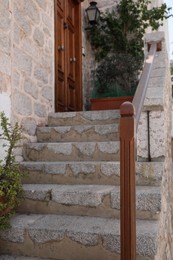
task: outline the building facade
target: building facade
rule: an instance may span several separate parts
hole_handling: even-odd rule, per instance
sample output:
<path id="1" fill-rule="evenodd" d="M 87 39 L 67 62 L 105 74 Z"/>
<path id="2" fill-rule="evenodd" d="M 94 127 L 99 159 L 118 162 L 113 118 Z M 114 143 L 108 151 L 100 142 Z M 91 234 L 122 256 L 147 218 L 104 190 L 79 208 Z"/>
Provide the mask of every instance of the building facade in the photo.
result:
<path id="1" fill-rule="evenodd" d="M 88 110 L 90 106 L 90 97 L 93 86 L 93 75 L 95 67 L 94 55 L 89 40 L 88 33 L 85 29 L 88 25 L 85 10 L 91 1 L 70 0 L 66 1 L 62 0 L 2 0 L 0 3 L 0 110 L 5 112 L 12 122 L 18 122 L 22 125 L 24 134 L 27 140 L 34 141 L 36 126 L 41 125 L 46 123 L 48 113 L 58 111 Z M 116 5 L 118 1 L 108 0 L 110 1 L 100 0 L 97 5 L 101 11 Z M 161 2 L 155 1 L 157 6 Z"/>

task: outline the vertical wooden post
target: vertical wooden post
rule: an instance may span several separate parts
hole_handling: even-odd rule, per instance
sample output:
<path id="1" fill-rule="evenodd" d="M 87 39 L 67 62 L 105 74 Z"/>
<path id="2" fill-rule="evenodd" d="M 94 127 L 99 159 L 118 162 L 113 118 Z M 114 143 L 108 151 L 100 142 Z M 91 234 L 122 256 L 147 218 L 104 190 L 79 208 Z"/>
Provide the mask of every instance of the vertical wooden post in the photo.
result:
<path id="1" fill-rule="evenodd" d="M 121 246 L 121 260 L 136 260 L 136 195 L 135 172 L 135 130 L 136 132 L 135 123 L 135 119 L 134 117 L 135 113 L 133 104 L 129 102 L 126 102 L 121 105 L 120 110 L 121 117 L 120 120 L 120 200 L 121 210 L 120 214 Z"/>

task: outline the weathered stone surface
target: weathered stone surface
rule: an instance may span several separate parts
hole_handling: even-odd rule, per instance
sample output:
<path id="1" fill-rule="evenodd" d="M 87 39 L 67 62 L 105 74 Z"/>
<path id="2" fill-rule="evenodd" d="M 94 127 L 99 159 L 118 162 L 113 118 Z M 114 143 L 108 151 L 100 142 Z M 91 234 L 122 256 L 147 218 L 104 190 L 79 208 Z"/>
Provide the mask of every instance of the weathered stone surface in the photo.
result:
<path id="1" fill-rule="evenodd" d="M 47 114 L 45 105 L 39 104 L 40 103 L 35 103 L 34 105 L 34 109 L 35 115 L 37 115 L 39 117 L 45 117 Z"/>
<path id="2" fill-rule="evenodd" d="M 86 111 L 75 113 L 77 112 L 61 113 L 50 113 L 49 115 L 48 122 L 49 126 L 68 125 L 75 125 L 80 124 L 84 125 L 93 124 L 103 124 L 107 123 L 111 124 L 114 123 L 119 122 L 119 116 L 120 118 L 119 111 L 113 111 L 106 110 L 108 111 Z"/>
<path id="3" fill-rule="evenodd" d="M 77 143 L 79 144 L 75 144 L 75 147 L 79 150 L 81 154 L 85 155 L 90 156 L 94 154 L 96 148 L 96 144 L 94 143 Z"/>
<path id="4" fill-rule="evenodd" d="M 71 162 L 65 161 L 67 162 L 23 162 L 22 167 L 31 174 L 31 178 L 29 174 L 29 183 L 35 183 L 36 179 L 40 183 L 67 183 L 67 182 L 75 184 L 79 183 L 96 184 L 104 184 L 106 183 L 112 185 L 118 185 L 120 181 L 120 167 L 119 162 L 103 162 L 99 161 L 95 162 L 90 161 L 88 162 Z M 150 186 L 159 186 L 161 182 L 163 174 L 163 163 L 159 162 L 149 162 L 151 163 L 143 162 L 137 162 L 136 165 L 136 181 L 137 185 Z M 63 174 L 63 180 L 61 178 Z"/>
<path id="5" fill-rule="evenodd" d="M 54 83 L 53 75 L 54 67 L 54 50 L 53 46 L 54 40 L 54 2 L 45 0 L 40 1 L 34 0 L 29 1 L 21 0 L 1 0 L 0 4 L 0 73 L 2 77 L 1 91 L 7 91 L 10 93 L 12 101 L 12 111 L 11 118 L 15 117 L 19 123 L 27 117 L 32 114 L 33 120 L 38 124 L 46 123 L 47 111 L 51 111 L 53 108 L 53 97 L 54 93 L 53 89 Z M 26 93 L 27 101 L 26 108 L 19 104 L 20 109 L 17 108 L 16 103 L 16 91 L 18 88 L 24 97 Z M 30 141 L 34 141 L 34 137 L 28 133 L 25 137 Z M 35 102 L 34 99 L 38 99 L 42 107 L 34 106 Z M 21 110 L 30 110 L 25 113 Z M 42 85 L 43 89 L 40 89 L 40 82 Z M 32 86 L 27 83 L 32 81 Z M 49 48 L 49 43 L 53 48 Z M 47 47 L 49 49 L 49 53 L 47 53 Z M 30 108 L 28 108 L 28 104 L 30 104 Z M 25 102 L 21 101 L 23 105 Z"/>
<path id="6" fill-rule="evenodd" d="M 0 231 L 0 238 L 13 242 L 22 243 L 24 240 L 25 232 L 25 228 L 26 228 L 33 223 L 38 219 L 40 218 L 40 215 L 17 215 L 13 217 L 11 221 L 11 226 L 13 226 L 9 229 L 4 231 Z"/>
<path id="7" fill-rule="evenodd" d="M 99 143 L 98 144 L 98 148 L 101 152 L 106 153 L 115 153 L 115 154 L 119 152 L 119 142 L 101 142 Z"/>
<path id="8" fill-rule="evenodd" d="M 120 176 L 120 170 L 119 163 L 116 163 L 108 162 L 106 163 L 102 163 L 101 166 L 101 171 L 103 175 L 107 176 L 111 176 L 117 174 L 115 175 Z"/>
<path id="9" fill-rule="evenodd" d="M 54 64 L 53 63 L 53 59 L 52 55 L 48 54 L 50 55 L 46 55 L 46 54 L 42 57 L 41 62 L 41 64 L 50 71 L 52 70 Z"/>
<path id="10" fill-rule="evenodd" d="M 51 31 L 52 31 L 53 24 L 52 21 L 51 21 L 49 16 L 45 14 L 42 16 L 42 20 L 45 26 Z"/>
<path id="11" fill-rule="evenodd" d="M 61 186 L 56 188 L 52 190 L 52 200 L 58 203 L 68 205 L 76 205 L 85 206 L 96 207 L 103 203 L 102 202 L 104 197 L 104 196 L 108 195 L 112 191 L 114 187 L 112 186 L 104 185 L 106 186 L 98 185 L 99 186 L 93 185 L 74 185 L 68 186 L 64 185 L 66 186 Z"/>
<path id="12" fill-rule="evenodd" d="M 23 39 L 22 44 L 23 44 L 23 48 L 29 55 L 33 57 L 33 59 L 39 61 L 40 57 L 40 54 L 41 52 L 39 48 L 32 40 L 28 39 Z"/>
<path id="13" fill-rule="evenodd" d="M 0 73 L 4 74 L 11 75 L 11 57 L 8 55 L 2 52 L 0 52 Z"/>
<path id="14" fill-rule="evenodd" d="M 26 92 L 26 93 L 30 94 L 33 98 L 37 99 L 38 97 L 38 90 L 36 84 L 32 81 L 28 79 L 26 79 L 24 83 L 24 89 Z"/>
<path id="15" fill-rule="evenodd" d="M 89 250 L 89 246 L 91 246 L 99 244 L 107 250 L 118 253 L 120 252 L 120 237 L 119 222 L 118 220 L 101 218 L 95 217 L 63 216 L 51 215 L 30 215 L 28 216 L 24 215 L 14 217 L 16 220 L 24 218 L 22 228 L 27 230 L 32 241 L 37 244 L 44 244 L 57 241 L 61 241 L 62 244 L 64 239 L 66 235 L 68 238 L 81 244 L 82 245 L 87 246 L 87 250 Z M 157 229 L 158 225 L 156 221 L 137 221 L 137 255 L 143 257 L 154 257 L 156 250 L 157 233 Z M 12 221 L 12 227 L 11 232 L 14 231 L 14 227 L 16 227 L 16 233 L 18 233 L 22 226 L 18 225 L 14 226 Z M 4 236 L 3 239 L 11 241 L 9 236 Z M 66 257 L 66 250 L 64 250 L 63 256 Z M 21 235 L 22 242 L 25 236 Z M 0 234 L 1 239 L 3 234 Z"/>
<path id="16" fill-rule="evenodd" d="M 95 214 L 97 214 L 98 207 L 105 207 L 105 210 L 115 209 L 119 211 L 120 209 L 120 193 L 119 186 L 105 185 L 68 185 L 46 184 L 24 184 L 25 198 L 32 201 L 41 202 L 54 202 L 54 206 L 56 204 L 69 206 L 70 208 L 63 209 L 69 211 L 62 211 L 65 212 L 71 212 L 72 206 L 90 207 L 95 209 Z M 137 186 L 136 201 L 137 217 L 141 219 L 150 217 L 152 219 L 157 218 L 161 208 L 161 195 L 160 188 L 156 187 L 143 187 Z M 104 205 L 104 199 L 107 195 L 108 204 Z M 80 214 L 80 209 L 75 208 L 76 215 Z M 46 212 L 53 213 L 51 208 Z M 104 216 L 100 212 L 99 217 Z M 112 210 L 112 217 L 114 216 Z M 30 211 L 28 207 L 29 213 Z"/>
<path id="17" fill-rule="evenodd" d="M 158 87 L 151 87 L 153 88 L 148 88 L 147 90 L 145 102 L 144 106 L 148 108 L 150 107 L 161 108 L 162 110 L 163 104 L 163 90 L 161 87 L 158 91 Z"/>
<path id="18" fill-rule="evenodd" d="M 80 141 L 94 141 L 92 140 L 99 141 L 114 141 L 119 140 L 118 125 L 119 124 L 113 124 L 111 125 L 81 125 L 71 126 L 43 127 L 39 127 L 37 130 L 38 141 L 41 142 L 47 141 L 51 142 L 58 141 Z"/>
<path id="19" fill-rule="evenodd" d="M 10 53 L 10 39 L 9 35 L 2 32 L 1 31 L 0 38 L 0 50 L 5 53 L 8 54 Z"/>
<path id="20" fill-rule="evenodd" d="M 162 162 L 148 162 L 150 163 L 144 162 L 140 162 L 136 163 L 136 181 L 140 186 L 141 184 L 147 186 L 147 185 L 156 186 L 160 186 L 162 180 L 164 168 L 164 163 Z M 141 183 L 140 181 L 141 179 Z"/>
<path id="21" fill-rule="evenodd" d="M 116 142 L 109 142 L 107 145 L 106 142 L 81 142 L 57 143 L 47 143 L 49 144 L 43 143 L 37 143 L 27 144 L 25 148 L 25 159 L 27 158 L 31 160 L 39 160 L 43 161 L 49 159 L 50 161 L 61 160 L 66 160 L 73 161 L 81 160 L 81 159 L 85 161 L 88 159 L 92 160 L 98 160 L 98 159 L 106 161 L 107 160 L 118 160 L 119 156 L 119 142 L 114 141 Z M 95 148 L 98 147 L 98 149 Z"/>
<path id="22" fill-rule="evenodd" d="M 47 0 L 36 0 L 36 2 L 39 6 L 40 7 L 44 10 L 48 9 L 47 8 Z"/>
<path id="23" fill-rule="evenodd" d="M 18 26 L 28 35 L 30 35 L 32 31 L 31 23 L 29 23 L 29 22 L 26 17 L 26 16 L 23 15 L 23 12 L 18 4 L 20 2 L 16 1 L 15 0 L 14 9 L 14 17 Z"/>
<path id="24" fill-rule="evenodd" d="M 61 141 L 63 140 L 64 142 L 69 141 L 94 141 L 92 140 L 99 141 L 114 141 L 119 140 L 118 125 L 119 124 L 114 124 L 110 125 L 83 125 L 69 126 L 49 127 L 39 127 L 37 130 L 37 135 L 39 142 L 52 142 Z"/>
<path id="25" fill-rule="evenodd" d="M 26 116 L 30 116 L 32 113 L 32 103 L 30 99 L 25 94 L 18 92 L 16 92 L 14 96 L 14 108 L 15 110 L 18 114 Z"/>
<path id="26" fill-rule="evenodd" d="M 42 258 L 28 257 L 23 256 L 19 256 L 13 255 L 14 256 L 8 255 L 1 255 L 0 258 L 0 260 L 43 260 Z M 49 260 L 51 259 L 44 259 L 44 260 Z"/>
<path id="27" fill-rule="evenodd" d="M 11 20 L 9 1 L 9 0 L 1 0 L 0 3 L 0 29 L 1 29 L 7 32 L 8 30 L 9 32 Z"/>
<path id="28" fill-rule="evenodd" d="M 137 199 L 136 203 L 137 207 L 137 210 L 156 212 L 159 212 L 161 209 L 161 191 L 160 187 L 139 187 L 141 186 L 137 187 Z"/>
<path id="29" fill-rule="evenodd" d="M 36 28 L 33 35 L 33 38 L 38 45 L 39 47 L 43 47 L 44 43 L 44 34 L 40 29 Z"/>
<path id="30" fill-rule="evenodd" d="M 137 186 L 136 191 L 136 207 L 137 211 L 150 211 L 151 213 L 154 212 L 159 212 L 161 208 L 161 192 L 159 187 L 151 187 Z M 111 204 L 112 208 L 120 209 L 120 193 L 118 188 L 115 189 L 117 190 L 112 191 L 111 196 Z"/>
<path id="31" fill-rule="evenodd" d="M 48 83 L 48 73 L 46 69 L 45 68 L 36 66 L 34 70 L 34 75 L 36 79 L 46 84 Z"/>
<path id="32" fill-rule="evenodd" d="M 31 57 L 26 54 L 21 50 L 17 48 L 15 48 L 14 51 L 14 63 L 16 68 L 22 72 L 27 73 L 25 74 L 31 75 L 32 67 L 32 61 Z"/>
<path id="33" fill-rule="evenodd" d="M 41 93 L 44 98 L 50 101 L 53 101 L 53 90 L 51 86 L 45 86 L 47 87 L 43 87 Z"/>
<path id="34" fill-rule="evenodd" d="M 30 18 L 33 23 L 38 24 L 40 20 L 40 11 L 36 4 L 35 5 L 35 1 L 33 0 L 27 1 L 23 0 L 19 0 L 22 1 L 21 6 L 23 3 L 23 7 L 22 10 L 24 11 L 25 15 L 26 15 Z"/>
<path id="35" fill-rule="evenodd" d="M 24 130 L 25 132 L 26 130 L 27 134 L 34 136 L 36 131 L 36 121 L 34 119 L 30 118 L 24 118 L 21 123 L 22 127 Z"/>
<path id="36" fill-rule="evenodd" d="M 95 131 L 101 135 L 114 133 L 114 135 L 117 131 L 118 133 L 119 128 L 118 130 L 119 125 L 117 124 L 109 124 L 111 125 L 102 126 L 104 125 L 99 125 L 95 126 Z"/>
<path id="37" fill-rule="evenodd" d="M 45 201 L 49 201 L 51 198 L 52 191 L 53 185 L 30 185 L 24 184 L 23 186 L 25 194 L 25 197 L 28 199 Z"/>
<path id="38" fill-rule="evenodd" d="M 95 165 L 91 163 L 92 164 L 88 163 L 89 164 L 85 163 L 82 163 L 78 164 L 77 163 L 73 164 L 69 165 L 69 166 L 72 171 L 74 175 L 74 176 L 78 176 L 80 173 L 91 174 L 95 172 L 95 167 L 96 167 Z"/>
<path id="39" fill-rule="evenodd" d="M 40 221 L 35 221 L 35 223 L 29 227 L 29 234 L 32 240 L 36 242 L 37 243 L 43 243 L 48 242 L 53 240 L 57 240 L 59 241 L 63 239 L 65 235 L 65 233 L 69 226 L 71 225 L 75 218 L 68 216 L 63 216 L 63 219 L 61 216 L 49 215 L 47 216 L 42 216 L 42 218 L 38 220 L 42 220 Z"/>
<path id="40" fill-rule="evenodd" d="M 13 83 L 16 88 L 20 88 L 20 74 L 16 71 L 14 71 L 13 74 Z"/>

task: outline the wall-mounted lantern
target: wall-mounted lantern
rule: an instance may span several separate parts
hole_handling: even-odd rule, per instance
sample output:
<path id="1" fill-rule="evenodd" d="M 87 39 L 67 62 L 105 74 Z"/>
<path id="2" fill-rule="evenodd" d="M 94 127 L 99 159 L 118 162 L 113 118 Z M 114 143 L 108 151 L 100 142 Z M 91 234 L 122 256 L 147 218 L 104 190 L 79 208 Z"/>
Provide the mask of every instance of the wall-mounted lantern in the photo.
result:
<path id="1" fill-rule="evenodd" d="M 96 25 L 98 20 L 100 16 L 100 11 L 97 6 L 97 2 L 93 1 L 91 1 L 90 4 L 90 6 L 85 10 L 87 15 L 88 21 L 88 22 L 92 27 L 85 28 L 88 29 L 89 29 L 93 27 L 95 25 Z"/>

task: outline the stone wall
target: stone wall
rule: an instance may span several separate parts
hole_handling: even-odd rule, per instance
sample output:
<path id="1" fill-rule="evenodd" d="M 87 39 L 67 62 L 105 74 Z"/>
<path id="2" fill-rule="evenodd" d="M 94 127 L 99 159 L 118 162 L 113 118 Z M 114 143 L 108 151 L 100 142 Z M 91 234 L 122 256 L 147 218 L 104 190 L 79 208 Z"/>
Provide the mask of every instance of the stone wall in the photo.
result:
<path id="1" fill-rule="evenodd" d="M 25 133 L 32 139 L 35 135 L 35 131 L 36 125 L 41 124 L 46 122 L 48 113 L 54 109 L 54 77 L 53 79 L 54 71 L 54 0 L 32 0 L 28 1 L 24 0 L 12 0 L 12 30 L 13 34 L 12 43 L 12 96 L 13 118 L 22 125 Z"/>
<path id="2" fill-rule="evenodd" d="M 85 29 L 88 27 L 88 23 L 85 11 L 88 6 L 90 1 L 88 0 L 87 0 L 83 2 L 81 6 L 82 6 L 82 46 L 83 50 L 82 63 L 82 80 L 83 100 L 83 110 L 89 110 L 90 108 L 90 103 L 89 99 L 91 95 L 94 82 L 93 81 L 93 75 L 95 66 L 94 55 L 93 51 L 90 44 L 88 31 Z"/>
<path id="3" fill-rule="evenodd" d="M 0 109 L 6 112 L 9 118 L 10 117 L 12 122 L 18 122 L 22 125 L 24 136 L 31 141 L 35 140 L 35 134 L 36 126 L 46 122 L 48 113 L 54 110 L 54 0 L 1 0 L 0 3 L 0 100 L 1 102 Z M 21 155 L 21 149 L 19 149 L 18 154 Z M 18 159 L 20 160 L 20 155 Z"/>
<path id="4" fill-rule="evenodd" d="M 159 224 L 158 249 L 155 259 L 160 260 L 164 260 L 173 259 L 173 230 L 172 225 L 173 203 L 173 194 L 172 190 L 173 184 L 171 161 L 171 103 L 172 105 L 171 86 L 169 64 L 163 32 L 151 33 L 146 36 L 146 41 L 158 40 L 162 40 L 162 51 L 157 53 L 148 88 L 144 105 L 144 107 L 138 131 L 138 159 L 143 160 L 147 160 L 148 152 L 146 111 L 149 111 L 150 131 L 150 139 L 151 161 L 164 161 L 164 170 L 162 178 L 161 193 L 162 202 L 161 205 L 161 212 Z"/>
<path id="5" fill-rule="evenodd" d="M 154 40 L 160 40 L 162 43 L 162 51 L 157 53 L 154 61 L 154 65 L 149 82 L 149 84 L 146 95 L 143 112 L 140 120 L 138 132 L 139 132 L 138 139 L 138 158 L 141 160 L 148 160 L 148 145 L 147 114 L 147 110 L 149 113 L 150 135 L 150 141 L 151 145 L 150 150 L 151 158 L 153 161 L 157 161 L 164 160 L 166 156 L 167 152 L 167 148 L 165 145 L 166 136 L 167 122 L 170 123 L 171 119 L 170 115 L 171 109 L 171 93 L 170 95 L 171 87 L 169 65 L 166 48 L 164 34 L 163 32 L 157 32 L 155 33 L 151 33 L 146 35 L 146 42 Z M 165 105 L 169 105 L 169 111 L 167 111 Z"/>

